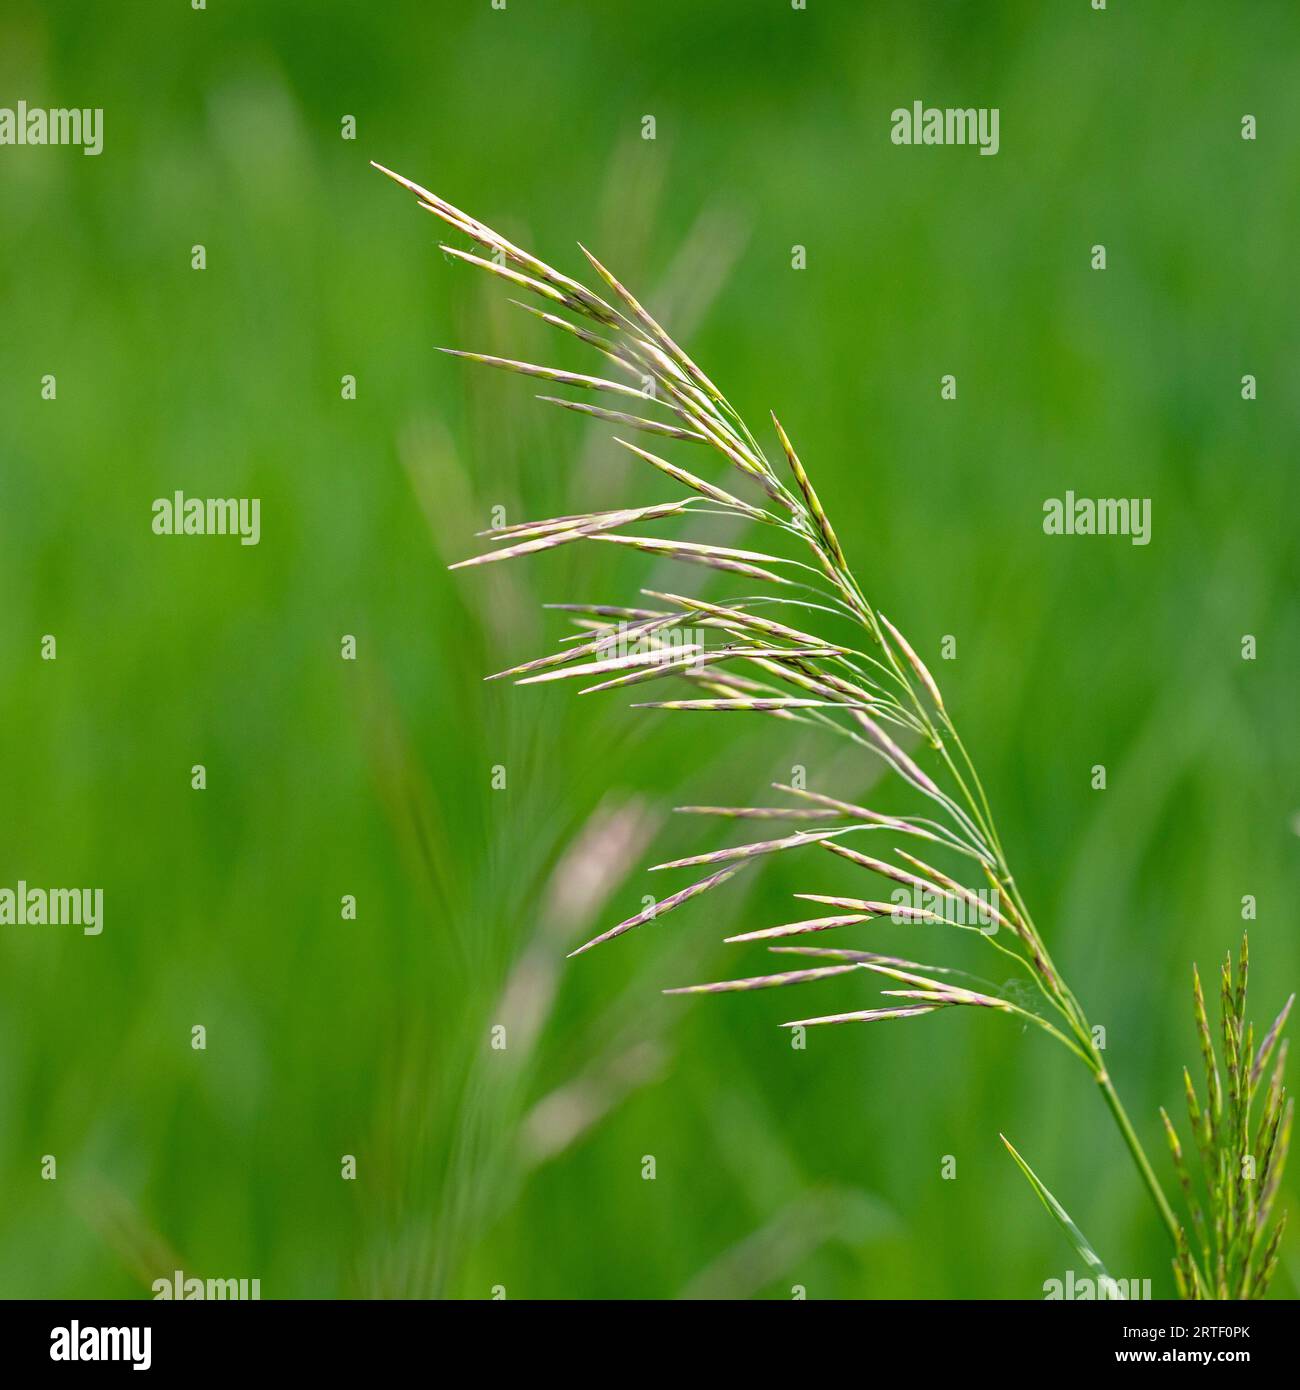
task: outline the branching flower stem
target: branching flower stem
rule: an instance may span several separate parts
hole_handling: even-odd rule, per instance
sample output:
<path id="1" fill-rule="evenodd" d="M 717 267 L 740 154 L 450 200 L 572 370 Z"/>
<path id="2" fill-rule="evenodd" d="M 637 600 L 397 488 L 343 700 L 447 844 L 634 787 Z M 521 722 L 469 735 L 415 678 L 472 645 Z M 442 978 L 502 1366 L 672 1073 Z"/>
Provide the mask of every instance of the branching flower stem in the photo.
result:
<path id="1" fill-rule="evenodd" d="M 1276 1260 L 1277 1234 L 1260 1255 L 1260 1230 L 1291 1132 L 1279 1078 L 1269 1091 L 1267 1158 L 1277 1157 L 1264 1195 L 1237 1188 L 1220 1173 L 1207 1178 L 1226 1212 L 1214 1234 L 1221 1270 L 1212 1269 L 1208 1232 L 1197 1208 L 1200 1267 L 1117 1093 L 1083 1009 L 1050 956 L 1010 867 L 984 786 L 932 674 L 901 632 L 868 601 L 813 485 L 779 420 L 771 418 L 787 468 L 777 469 L 724 394 L 610 272 L 582 248 L 604 289 L 600 293 L 560 272 L 428 190 L 376 165 L 415 195 L 421 206 L 490 254 L 484 256 L 444 244 L 446 254 L 546 301 L 545 309 L 514 300 L 539 319 L 594 349 L 637 385 L 479 353 L 456 352 L 463 359 L 578 390 L 615 396 L 618 410 L 547 395 L 540 398 L 598 421 L 709 451 L 760 497 L 754 502 L 618 436 L 617 443 L 689 491 L 682 499 L 639 508 L 530 522 L 491 533 L 491 548 L 461 565 L 488 563 L 579 541 L 614 543 L 772 586 L 759 594 L 715 601 L 644 591 L 657 608 L 559 604 L 578 615 L 579 637 L 553 653 L 500 673 L 530 682 L 594 674 L 593 691 L 667 678 L 686 679 L 706 698 L 652 702 L 651 708 L 716 712 L 742 710 L 831 730 L 870 752 L 939 809 L 938 818 L 886 815 L 798 787 L 779 788 L 814 805 L 810 808 L 679 808 L 740 818 L 823 820 L 833 824 L 658 865 L 664 870 L 707 864 L 710 873 L 577 948 L 574 955 L 645 924 L 725 882 L 755 857 L 817 844 L 938 904 L 934 910 L 818 894 L 795 895 L 834 906 L 839 913 L 741 934 L 735 941 L 793 938 L 881 918 L 973 930 L 1030 975 L 1046 1005 L 1047 1017 L 999 995 L 978 993 L 945 980 L 953 971 L 855 949 L 778 945 L 769 949 L 844 961 L 840 964 L 684 988 L 687 993 L 782 987 L 839 975 L 857 966 L 908 985 L 888 1007 L 801 1020 L 792 1026 L 917 1017 L 950 1007 L 986 1007 L 1031 1021 L 1073 1053 L 1092 1074 L 1178 1254 L 1175 1269 L 1190 1295 L 1239 1287 L 1242 1297 L 1261 1291 Z M 978 864 L 995 901 L 991 930 L 970 926 L 961 910 L 980 899 L 972 889 L 898 848 L 894 854 L 909 867 L 871 858 L 843 843 L 854 833 L 883 830 L 932 842 Z M 643 526 L 703 511 L 769 529 L 810 552 L 813 563 L 786 555 L 646 535 Z M 1243 1031 L 1244 973 L 1228 1044 L 1231 1116 L 1244 1150 L 1252 1089 L 1285 1018 L 1280 1018 L 1252 1070 L 1249 1035 Z M 1206 1111 L 1191 1101 L 1193 1128 L 1207 1164 L 1222 1127 L 1218 1071 L 1211 1065 Z M 819 612 L 851 623 L 868 638 L 863 650 L 804 630 Z M 722 635 L 724 647 L 674 649 L 670 630 L 677 624 Z M 883 726 L 932 753 L 942 787 Z M 631 635 L 639 649 L 631 655 L 614 649 Z M 1203 1052 L 1214 1056 L 1200 1009 Z M 666 411 L 667 421 L 632 411 Z"/>
<path id="2" fill-rule="evenodd" d="M 1178 1243 L 1179 1224 L 1106 1068 L 1082 1008 L 1056 968 L 1038 932 L 1009 867 L 982 782 L 953 721 L 939 697 L 937 708 L 939 718 L 969 777 L 969 783 L 950 753 L 948 745 L 912 681 L 907 676 L 891 644 L 886 641 L 876 614 L 868 604 L 837 543 L 832 549 L 826 534 L 806 525 L 801 532 L 863 627 L 883 650 L 900 690 L 909 698 L 923 734 L 945 763 L 993 857 L 992 874 L 1004 896 L 1014 907 L 1014 916 L 1024 941 L 1030 946 L 1038 973 L 1035 978 L 1045 998 L 1061 1014 L 1075 1038 L 1075 1043 L 1036 1014 L 1031 1016 L 1085 1063 L 1093 1075 L 1172 1242 Z M 792 449 L 778 423 L 777 428 L 793 466 L 801 472 Z"/>

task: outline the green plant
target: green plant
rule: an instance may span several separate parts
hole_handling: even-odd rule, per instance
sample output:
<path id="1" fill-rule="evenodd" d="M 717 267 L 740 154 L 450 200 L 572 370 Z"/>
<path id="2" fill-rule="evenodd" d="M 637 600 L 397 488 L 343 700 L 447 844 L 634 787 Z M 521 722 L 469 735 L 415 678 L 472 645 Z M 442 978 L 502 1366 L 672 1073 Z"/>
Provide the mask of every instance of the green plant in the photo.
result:
<path id="1" fill-rule="evenodd" d="M 1193 970 L 1194 1012 L 1206 1076 L 1206 1099 L 1199 1101 L 1189 1070 L 1183 1069 L 1190 1128 L 1201 1165 L 1201 1184 L 1207 1204 L 1203 1210 L 1174 1127 L 1163 1106 L 1160 1113 L 1191 1222 L 1191 1235 L 1179 1226 L 1175 1270 L 1181 1294 L 1189 1298 L 1246 1298 L 1262 1296 L 1276 1269 L 1286 1212 L 1269 1228 L 1289 1147 L 1294 1107 L 1283 1084 L 1287 1043 L 1280 1038 L 1295 997 L 1291 995 L 1256 1051 L 1253 1026 L 1245 1018 L 1249 944 L 1244 933 L 1235 975 L 1230 954 L 1221 969 L 1220 1016 L 1226 1083 L 1221 1078 L 1198 971 Z M 1252 1107 L 1274 1054 L 1258 1124 L 1252 1131 Z"/>
<path id="2" fill-rule="evenodd" d="M 782 942 L 880 918 L 973 931 L 1029 978 L 1037 1005 L 956 984 L 953 969 L 859 950 L 776 943 L 768 949 L 821 962 L 777 973 L 685 987 L 669 993 L 717 993 L 789 986 L 864 969 L 892 984 L 883 1007 L 797 1019 L 789 1028 L 910 1018 L 953 1007 L 987 1008 L 1032 1023 L 1080 1059 L 1098 1086 L 1175 1248 L 1180 1282 L 1187 1292 L 1262 1293 L 1277 1250 L 1274 1235 L 1254 1276 L 1250 1266 L 1286 1151 L 1276 1132 L 1281 1115 L 1280 1058 L 1265 1114 L 1273 1116 L 1268 1192 L 1258 1200 L 1222 1167 L 1245 1137 L 1253 1082 L 1268 1057 L 1250 1058 L 1250 1036 L 1224 1023 L 1230 1058 L 1229 1120 L 1222 1123 L 1216 1072 L 1210 1105 L 1194 1113 L 1193 1128 L 1205 1138 L 1213 1221 L 1222 1225 L 1226 1281 L 1197 1270 L 1185 1235 L 1115 1089 L 1085 1013 L 1053 962 L 1014 878 L 982 783 L 932 673 L 898 628 L 868 602 L 807 473 L 775 415 L 771 421 L 784 467 L 779 470 L 717 386 L 603 265 L 583 247 L 603 294 L 560 272 L 429 191 L 376 164 L 487 256 L 442 243 L 443 251 L 547 302 L 546 309 L 514 301 L 552 327 L 589 345 L 628 379 L 623 381 L 477 353 L 442 349 L 467 360 L 635 404 L 635 412 L 544 395 L 540 399 L 632 431 L 696 446 L 719 457 L 735 477 L 724 487 L 619 436 L 614 441 L 687 491 L 662 503 L 525 522 L 482 533 L 493 547 L 453 568 L 496 562 L 583 540 L 618 545 L 740 577 L 763 588 L 719 601 L 647 589 L 648 606 L 566 604 L 580 631 L 556 651 L 496 673 L 521 685 L 582 677 L 587 694 L 676 677 L 703 692 L 691 698 L 647 701 L 641 707 L 680 712 L 747 712 L 822 727 L 878 758 L 933 808 L 933 815 L 891 816 L 801 787 L 776 787 L 802 804 L 780 807 L 681 807 L 682 812 L 746 821 L 782 820 L 816 827 L 655 865 L 656 870 L 707 868 L 707 874 L 577 947 L 572 956 L 626 933 L 719 886 L 758 857 L 816 845 L 895 885 L 892 900 L 805 893 L 796 896 L 836 911 L 740 934 L 729 941 Z M 764 551 L 646 534 L 640 529 L 674 517 L 704 514 L 767 528 L 773 544 Z M 979 890 L 899 847 L 892 862 L 865 854 L 844 840 L 879 833 L 928 844 L 926 854 L 955 856 L 982 885 Z M 1023 1160 L 1011 1150 L 1035 1189 L 1074 1238 L 1078 1230 Z M 933 778 L 903 745 L 925 749 Z M 1264 1044 L 1274 1045 L 1286 1011 Z"/>

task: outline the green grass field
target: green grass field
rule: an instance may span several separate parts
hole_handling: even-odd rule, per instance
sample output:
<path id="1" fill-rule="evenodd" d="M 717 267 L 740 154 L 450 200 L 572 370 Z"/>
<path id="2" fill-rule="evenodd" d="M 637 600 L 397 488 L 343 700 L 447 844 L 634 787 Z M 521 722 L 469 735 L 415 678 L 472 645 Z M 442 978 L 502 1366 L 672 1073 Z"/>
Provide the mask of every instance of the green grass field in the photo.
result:
<path id="1" fill-rule="evenodd" d="M 775 407 L 806 461 L 868 593 L 936 666 L 995 802 L 1004 839 L 1053 953 L 1107 1039 L 1108 1066 L 1163 1177 L 1173 1186 L 1156 1107 L 1180 1113 L 1182 1065 L 1196 1060 L 1188 983 L 1237 943 L 1249 894 L 1255 1020 L 1266 1026 L 1300 978 L 1297 274 L 1300 15 L 1290 3 L 904 3 L 527 3 L 208 5 L 9 0 L 0 16 L 0 103 L 104 108 L 104 150 L 0 147 L 0 883 L 102 887 L 104 929 L 0 924 L 0 1297 L 147 1297 L 158 1276 L 258 1277 L 263 1296 L 536 1297 L 1033 1298 L 1078 1261 L 997 1141 L 1009 1135 L 1119 1275 L 1173 1291 L 1165 1238 L 1094 1087 L 1063 1051 L 979 1010 L 813 1033 L 799 1052 L 776 1023 L 866 1003 L 857 978 L 764 995 L 668 1000 L 660 989 L 763 968 L 722 936 L 781 920 L 819 862 L 779 860 L 662 921 L 569 963 L 563 954 L 664 888 L 647 865 L 713 847 L 719 828 L 671 816 L 679 803 L 757 804 L 798 765 L 824 790 L 867 797 L 878 770 L 846 747 L 749 716 L 728 721 L 628 710 L 629 697 L 482 683 L 484 674 L 547 651 L 564 629 L 543 602 L 614 601 L 669 580 L 706 593 L 708 575 L 596 545 L 451 575 L 499 507 L 510 522 L 664 496 L 596 427 L 533 402 L 531 384 L 441 357 L 439 344 L 526 357 L 547 342 L 494 285 L 438 253 L 435 224 L 367 163 L 395 166 L 575 274 L 580 239 L 642 296 L 754 423 Z M 1000 152 L 891 145 L 890 111 L 912 103 L 1000 108 Z M 151 503 L 175 494 L 261 498 L 261 542 L 152 534 Z M 1151 542 L 1044 535 L 1043 503 L 1065 494 L 1150 498 Z M 1296 1296 L 1300 1238 L 1289 1232 L 1272 1296 Z M 893 925 L 874 938 L 920 950 Z"/>

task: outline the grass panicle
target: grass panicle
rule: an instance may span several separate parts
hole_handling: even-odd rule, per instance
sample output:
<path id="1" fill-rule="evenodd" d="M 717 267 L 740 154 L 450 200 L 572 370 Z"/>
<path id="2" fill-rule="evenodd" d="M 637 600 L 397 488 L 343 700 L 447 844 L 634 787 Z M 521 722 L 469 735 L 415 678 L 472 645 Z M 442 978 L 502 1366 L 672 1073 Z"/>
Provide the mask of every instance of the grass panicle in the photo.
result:
<path id="1" fill-rule="evenodd" d="M 1244 1016 L 1248 954 L 1221 971 L 1221 1075 L 1199 975 L 1194 978 L 1194 1014 L 1205 1073 L 1204 1102 L 1185 1076 L 1191 1131 L 1206 1199 L 1203 1209 L 1171 1120 L 1161 1112 L 1192 1229 L 1176 1217 L 1117 1092 L 1083 1009 L 1061 975 L 1017 886 L 985 790 L 934 675 L 913 643 L 867 600 L 828 512 L 784 426 L 771 415 L 776 446 L 771 457 L 721 390 L 619 279 L 583 246 L 596 287 L 561 272 L 429 190 L 377 165 L 476 250 L 448 243 L 443 249 L 460 267 L 489 274 L 542 303 L 511 300 L 541 322 L 589 348 L 624 381 L 485 353 L 448 349 L 460 360 L 636 405 L 623 410 L 554 394 L 539 399 L 619 429 L 612 443 L 689 495 L 644 506 L 524 522 L 482 534 L 487 549 L 453 569 L 540 554 L 577 542 L 614 546 L 708 570 L 723 589 L 702 598 L 665 589 L 643 591 L 652 608 L 618 604 L 558 604 L 575 626 L 552 651 L 495 674 L 525 684 L 601 675 L 582 691 L 605 695 L 652 680 L 684 683 L 688 694 L 643 702 L 637 707 L 669 713 L 758 715 L 821 730 L 882 764 L 917 798 L 917 812 L 888 816 L 809 788 L 777 785 L 792 806 L 680 806 L 681 813 L 727 821 L 816 822 L 818 827 L 687 855 L 654 866 L 665 873 L 709 865 L 714 871 L 599 934 L 570 953 L 577 956 L 721 886 L 751 860 L 779 854 L 803 855 L 820 845 L 865 873 L 890 880 L 911 903 L 804 892 L 795 896 L 842 909 L 838 914 L 752 929 L 726 938 L 737 945 L 873 926 L 883 918 L 917 929 L 939 954 L 949 930 L 972 931 L 1033 984 L 1033 1008 L 1012 987 L 969 989 L 942 978 L 946 970 L 845 947 L 772 946 L 832 963 L 679 988 L 672 994 L 739 993 L 869 976 L 909 986 L 881 993 L 906 1002 L 807 1017 L 785 1026 L 916 1019 L 957 1007 L 977 1007 L 1033 1024 L 1081 1060 L 1102 1094 L 1173 1245 L 1176 1279 L 1186 1296 L 1257 1296 L 1277 1265 L 1282 1220 L 1269 1224 L 1291 1132 L 1292 1105 L 1281 1081 L 1287 1006 L 1256 1049 Z M 704 513 L 765 533 L 761 550 L 684 538 L 678 528 Z M 846 840 L 882 832 L 927 841 L 926 858 L 952 858 L 954 868 L 939 868 L 901 849 L 869 855 Z M 1013 1149 L 1011 1153 L 1033 1186 L 1079 1248 L 1090 1251 L 1063 1210 Z M 688 462 L 664 457 L 623 436 L 632 430 L 692 451 Z M 1241 1176 L 1247 1148 L 1259 1162 L 1254 1178 Z M 985 913 L 978 927 L 967 921 L 972 906 Z"/>
<path id="2" fill-rule="evenodd" d="M 1223 1084 L 1198 970 L 1193 966 L 1193 1018 L 1201 1049 L 1205 1078 L 1204 1102 L 1198 1095 L 1189 1071 L 1183 1070 L 1188 1120 L 1198 1163 L 1194 1173 L 1172 1121 L 1163 1107 L 1160 1113 L 1188 1221 L 1180 1224 L 1174 1271 L 1180 1289 L 1189 1298 L 1244 1299 L 1262 1297 L 1276 1269 L 1276 1252 L 1286 1213 L 1274 1218 L 1277 1192 L 1287 1157 L 1293 1107 L 1284 1085 L 1286 1045 L 1281 1036 L 1295 998 L 1291 994 L 1256 1050 L 1253 1027 L 1247 1019 L 1248 939 L 1244 932 L 1238 962 L 1227 956 L 1220 970 L 1220 1033 L 1224 1055 Z M 1276 1056 L 1261 1102 L 1260 1092 L 1269 1063 Z M 1258 1123 L 1252 1127 L 1251 1116 L 1257 1100 L 1262 1103 Z"/>

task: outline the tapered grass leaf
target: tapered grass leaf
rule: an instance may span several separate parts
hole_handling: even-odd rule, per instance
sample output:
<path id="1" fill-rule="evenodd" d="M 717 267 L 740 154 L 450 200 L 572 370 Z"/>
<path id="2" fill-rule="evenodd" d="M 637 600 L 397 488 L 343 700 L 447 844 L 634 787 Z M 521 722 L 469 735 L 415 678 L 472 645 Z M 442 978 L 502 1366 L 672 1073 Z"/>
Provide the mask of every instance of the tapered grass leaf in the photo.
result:
<path id="1" fill-rule="evenodd" d="M 1101 1259 L 1092 1246 L 1056 1198 L 1005 1136 L 1000 1134 L 1003 1143 L 1040 1200 L 1062 1229 L 1073 1247 L 1090 1269 L 1095 1270 L 1098 1277 L 1113 1283 Z"/>

